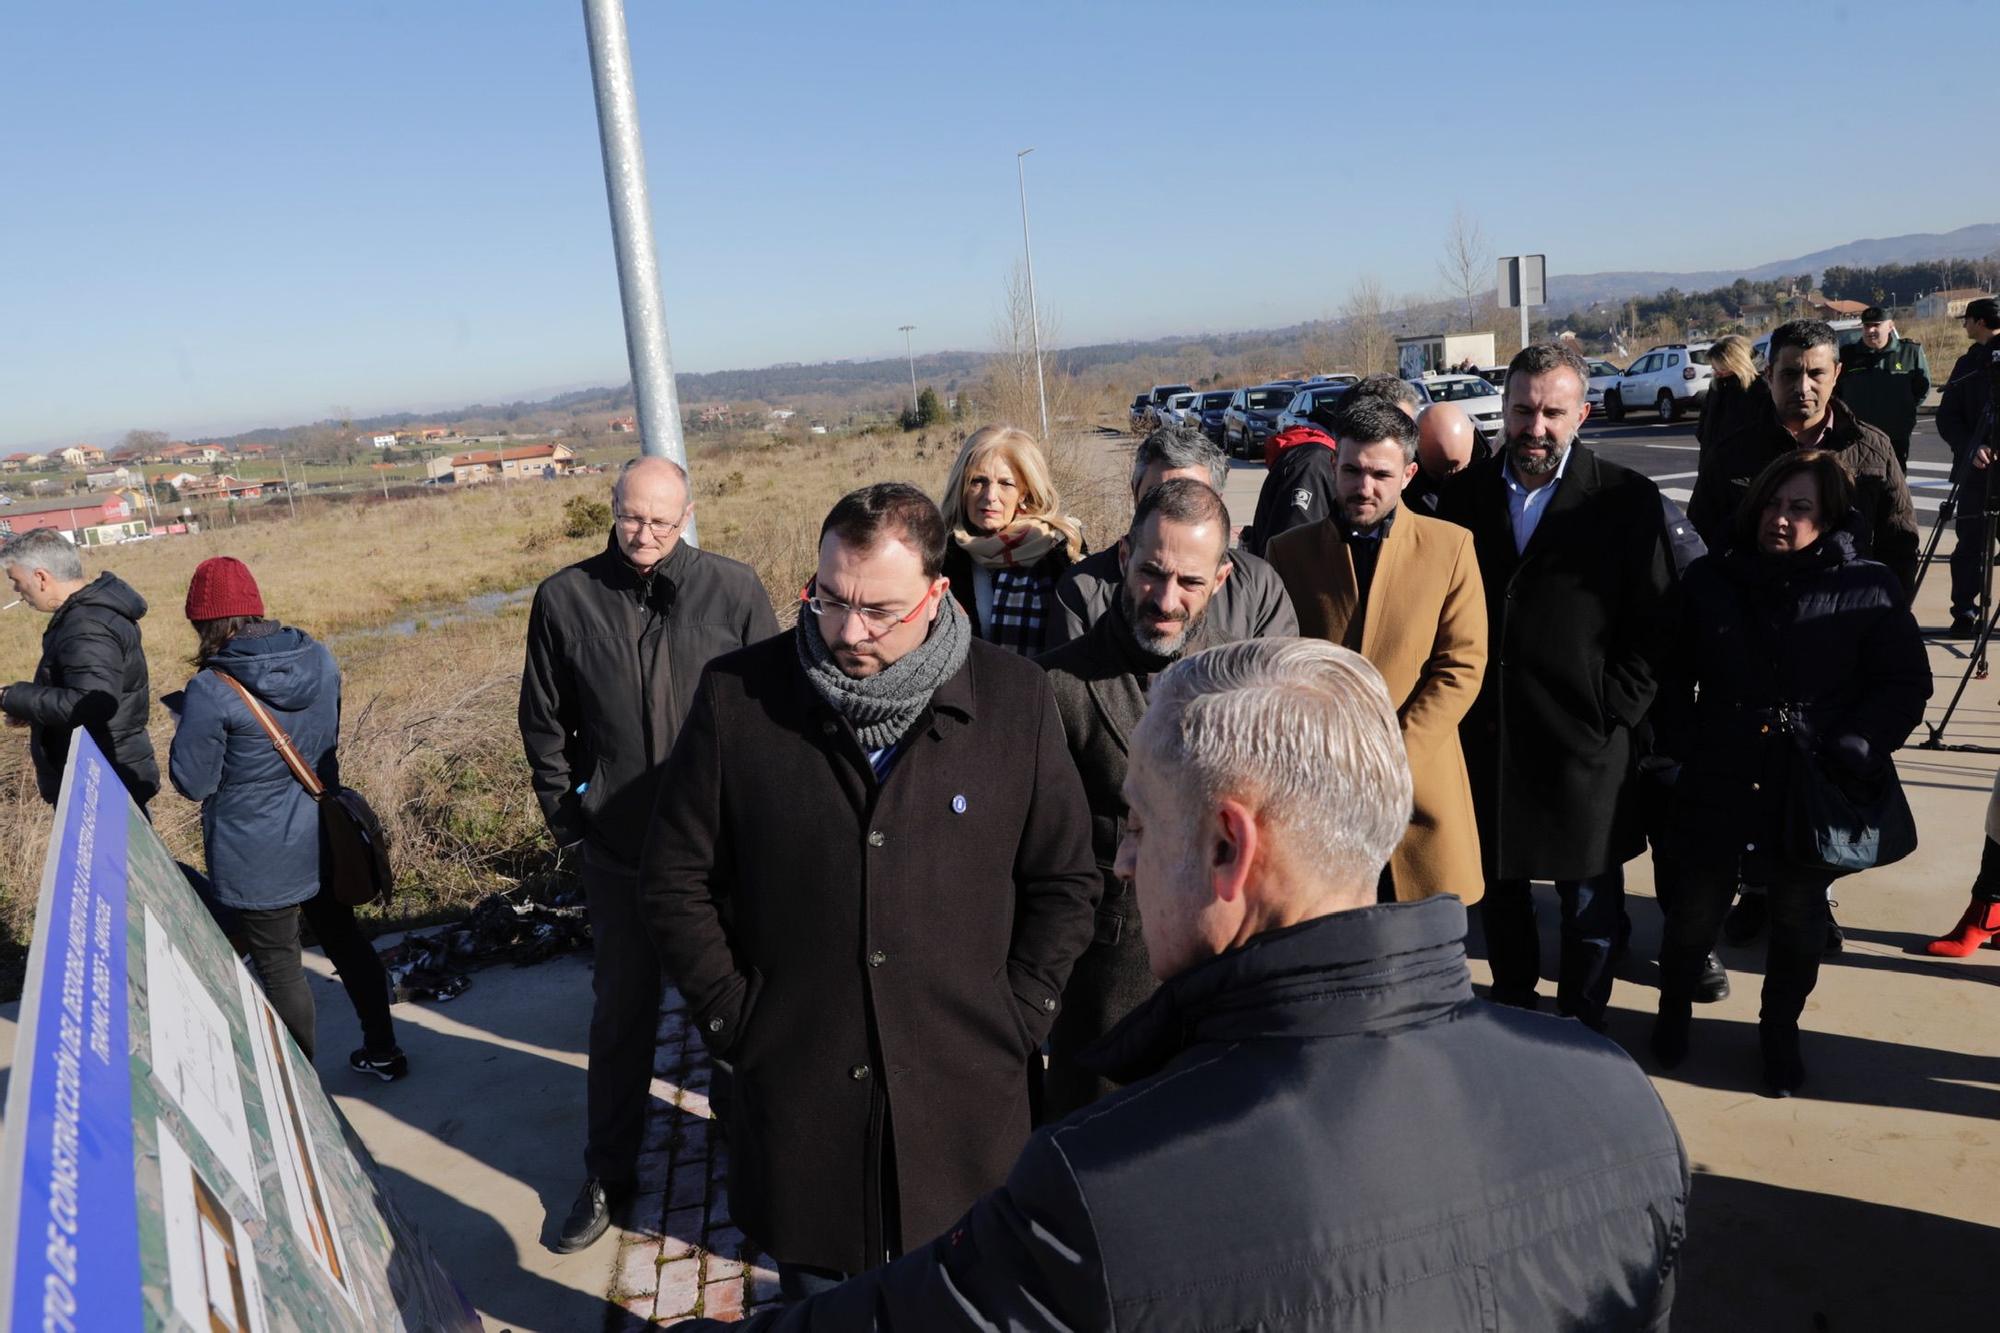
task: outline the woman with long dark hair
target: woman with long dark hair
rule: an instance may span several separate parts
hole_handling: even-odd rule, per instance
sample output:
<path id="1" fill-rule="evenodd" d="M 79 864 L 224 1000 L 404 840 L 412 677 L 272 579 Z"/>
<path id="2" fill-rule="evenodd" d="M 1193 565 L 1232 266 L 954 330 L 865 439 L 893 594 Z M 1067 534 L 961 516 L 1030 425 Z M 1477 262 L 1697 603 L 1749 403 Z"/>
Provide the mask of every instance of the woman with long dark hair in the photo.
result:
<path id="1" fill-rule="evenodd" d="M 317 804 L 295 777 L 232 680 L 256 698 L 327 788 L 338 786 L 339 671 L 329 650 L 304 632 L 267 617 L 259 588 L 247 567 L 231 557 L 215 557 L 197 566 L 188 591 L 185 611 L 197 634 L 196 673 L 184 692 L 169 762 L 170 780 L 183 797 L 199 802 L 208 873 L 215 901 L 232 913 L 266 995 L 309 1060 L 315 1045 L 314 1003 L 301 963 L 301 919 L 310 924 L 346 988 L 360 1019 L 365 1044 L 350 1056 L 350 1066 L 388 1081 L 401 1078 L 409 1067 L 395 1040 L 386 974 L 349 907 L 322 890 L 320 825 Z"/>
<path id="2" fill-rule="evenodd" d="M 1694 562 L 1683 581 L 1683 621 L 1655 709 L 1660 753 L 1679 763 L 1657 849 L 1659 896 L 1666 918 L 1661 957 L 1660 1005 L 1651 1047 L 1663 1067 L 1675 1068 L 1688 1053 L 1694 988 L 1739 878 L 1767 885 L 1771 927 L 1760 1018 L 1764 1082 L 1773 1095 L 1788 1096 L 1805 1082 L 1797 1020 L 1815 983 L 1826 937 L 1828 872 L 1808 863 L 1792 840 L 1803 831 L 1788 820 L 1788 801 L 1803 769 L 1872 791 L 1897 780 L 1891 756 L 1919 722 L 1933 682 L 1921 639 L 1896 577 L 1885 566 L 1858 558 L 1845 524 L 1853 505 L 1853 483 L 1834 453 L 1805 449 L 1774 460 L 1756 479 L 1737 514 L 1732 549 Z"/>

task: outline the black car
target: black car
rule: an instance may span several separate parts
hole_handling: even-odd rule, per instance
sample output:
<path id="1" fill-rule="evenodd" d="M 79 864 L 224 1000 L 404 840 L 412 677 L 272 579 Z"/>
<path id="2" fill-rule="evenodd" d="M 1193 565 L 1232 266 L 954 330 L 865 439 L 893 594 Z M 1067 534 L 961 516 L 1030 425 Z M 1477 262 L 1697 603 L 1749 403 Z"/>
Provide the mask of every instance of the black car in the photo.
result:
<path id="1" fill-rule="evenodd" d="M 1151 399 L 1149 393 L 1141 392 L 1135 396 L 1127 413 L 1132 433 L 1143 433 L 1150 429 L 1151 411 Z"/>
<path id="2" fill-rule="evenodd" d="M 1234 395 L 1234 390 L 1204 391 L 1195 405 L 1194 414 L 1204 435 L 1219 446 L 1223 443 L 1224 413 Z"/>
<path id="3" fill-rule="evenodd" d="M 1277 417 L 1288 405 L 1302 381 L 1280 380 L 1235 391 L 1223 413 L 1223 434 L 1221 443 L 1225 452 L 1236 457 L 1260 457 L 1266 437 L 1275 432 Z"/>

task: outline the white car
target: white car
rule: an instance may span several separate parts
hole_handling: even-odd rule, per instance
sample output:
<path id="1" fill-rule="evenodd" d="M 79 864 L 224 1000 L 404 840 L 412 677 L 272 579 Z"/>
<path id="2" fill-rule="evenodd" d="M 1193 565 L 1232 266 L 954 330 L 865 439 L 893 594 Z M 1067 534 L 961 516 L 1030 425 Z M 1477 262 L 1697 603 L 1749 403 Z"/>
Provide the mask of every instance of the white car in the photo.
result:
<path id="1" fill-rule="evenodd" d="M 1325 429 L 1322 423 L 1311 419 L 1311 414 L 1318 410 L 1323 420 L 1329 417 L 1335 405 L 1348 393 L 1357 380 L 1341 381 L 1309 382 L 1301 386 L 1277 418 L 1273 434 L 1301 425 Z"/>
<path id="2" fill-rule="evenodd" d="M 1196 392 L 1170 394 L 1153 409 L 1156 426 L 1164 426 L 1172 424 L 1186 424 L 1192 421 L 1199 424 L 1198 405 L 1202 395 Z"/>
<path id="3" fill-rule="evenodd" d="M 1603 407 L 1609 421 L 1621 421 L 1628 410 L 1644 408 L 1655 410 L 1663 421 L 1678 421 L 1689 408 L 1700 408 L 1714 377 L 1708 355 L 1710 342 L 1664 344 L 1647 351 L 1603 391 Z"/>
<path id="4" fill-rule="evenodd" d="M 1859 342 L 1862 336 L 1862 325 L 1860 319 L 1843 319 L 1828 322 L 1836 334 L 1839 347 L 1843 348 Z M 1768 332 L 1753 343 L 1752 352 L 1754 360 L 1759 367 L 1767 367 L 1770 336 Z"/>
<path id="5" fill-rule="evenodd" d="M 1483 440 L 1490 443 L 1499 436 L 1502 426 L 1502 391 L 1481 376 L 1469 374 L 1431 374 L 1406 381 L 1416 388 L 1424 406 L 1439 402 L 1454 402 L 1468 414 Z"/>
<path id="6" fill-rule="evenodd" d="M 1624 372 L 1610 362 L 1597 359 L 1587 359 L 1590 375 L 1587 391 L 1587 401 L 1593 409 L 1603 409 L 1605 392 L 1613 385 Z"/>

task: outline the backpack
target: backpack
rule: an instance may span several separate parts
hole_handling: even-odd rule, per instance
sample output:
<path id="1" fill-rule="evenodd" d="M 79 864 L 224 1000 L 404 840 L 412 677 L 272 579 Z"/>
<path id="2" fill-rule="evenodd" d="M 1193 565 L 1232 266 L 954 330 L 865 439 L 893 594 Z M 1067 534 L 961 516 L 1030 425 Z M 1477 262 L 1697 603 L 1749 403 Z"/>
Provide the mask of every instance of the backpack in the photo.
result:
<path id="1" fill-rule="evenodd" d="M 394 882 L 386 835 L 378 817 L 361 793 L 345 785 L 328 788 L 306 764 L 288 736 L 249 689 L 227 673 L 208 668 L 238 692 L 296 779 L 314 800 L 319 811 L 322 888 L 329 890 L 337 901 L 352 908 L 390 895 Z"/>

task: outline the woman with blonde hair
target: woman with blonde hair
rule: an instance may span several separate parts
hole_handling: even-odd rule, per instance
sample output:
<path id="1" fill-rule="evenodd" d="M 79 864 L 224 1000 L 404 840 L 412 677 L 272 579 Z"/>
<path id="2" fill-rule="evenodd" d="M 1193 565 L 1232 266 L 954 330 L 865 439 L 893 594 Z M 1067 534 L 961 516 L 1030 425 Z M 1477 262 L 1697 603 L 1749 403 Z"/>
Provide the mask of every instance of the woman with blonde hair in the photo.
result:
<path id="1" fill-rule="evenodd" d="M 1766 423 L 1773 414 L 1768 385 L 1757 372 L 1749 339 L 1733 333 L 1713 343 L 1706 354 L 1715 375 L 1703 404 L 1695 435 L 1703 458 L 1723 440 L 1748 427 Z"/>
<path id="2" fill-rule="evenodd" d="M 955 597 L 970 617 L 974 632 L 985 641 L 1031 656 L 1056 644 L 1058 613 L 1053 594 L 1057 580 L 1085 551 L 1078 523 L 1064 513 L 1041 444 L 1024 430 L 1009 426 L 987 426 L 968 436 L 952 466 L 940 507 L 950 536 L 943 568 Z"/>

